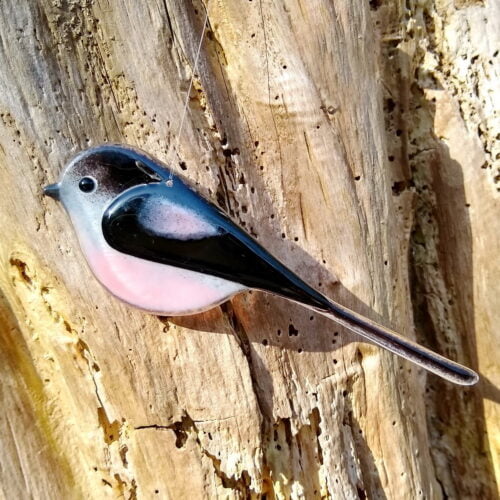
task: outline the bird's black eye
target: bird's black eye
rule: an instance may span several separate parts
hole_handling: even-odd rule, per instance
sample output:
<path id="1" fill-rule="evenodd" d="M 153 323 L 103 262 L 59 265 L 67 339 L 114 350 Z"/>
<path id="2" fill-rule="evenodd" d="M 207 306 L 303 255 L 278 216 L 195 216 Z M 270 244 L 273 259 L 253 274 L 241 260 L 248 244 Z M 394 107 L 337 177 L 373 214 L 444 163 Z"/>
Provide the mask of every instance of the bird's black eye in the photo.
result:
<path id="1" fill-rule="evenodd" d="M 83 177 L 79 182 L 79 188 L 82 192 L 87 193 L 89 193 L 95 190 L 97 184 L 95 180 L 96 179 L 94 179 L 90 177 Z"/>

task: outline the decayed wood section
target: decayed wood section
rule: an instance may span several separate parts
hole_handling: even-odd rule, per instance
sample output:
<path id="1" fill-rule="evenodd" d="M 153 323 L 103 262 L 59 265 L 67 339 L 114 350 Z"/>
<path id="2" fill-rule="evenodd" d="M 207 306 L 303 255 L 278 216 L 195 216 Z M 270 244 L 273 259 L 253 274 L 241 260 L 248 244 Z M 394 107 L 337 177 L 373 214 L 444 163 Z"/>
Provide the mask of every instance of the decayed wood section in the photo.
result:
<path id="1" fill-rule="evenodd" d="M 499 4 L 493 0 L 444 2 L 437 0 L 383 1 L 209 1 L 208 26 L 173 167 L 198 183 L 198 187 L 309 283 L 348 307 L 394 327 L 482 373 L 480 385 L 469 389 L 454 387 L 356 338 L 338 326 L 278 298 L 251 292 L 205 314 L 182 318 L 155 318 L 124 306 L 99 287 L 83 260 L 67 217 L 53 201 L 42 197 L 41 186 L 56 180 L 65 163 L 80 149 L 104 142 L 123 142 L 138 146 L 163 160 L 177 133 L 206 9 L 198 1 L 6 0 L 0 3 L 0 196 L 2 237 L 0 241 L 0 402 L 0 479 L 3 498 L 289 498 L 496 498 L 499 468 L 498 383 L 499 266 L 498 262 Z"/>

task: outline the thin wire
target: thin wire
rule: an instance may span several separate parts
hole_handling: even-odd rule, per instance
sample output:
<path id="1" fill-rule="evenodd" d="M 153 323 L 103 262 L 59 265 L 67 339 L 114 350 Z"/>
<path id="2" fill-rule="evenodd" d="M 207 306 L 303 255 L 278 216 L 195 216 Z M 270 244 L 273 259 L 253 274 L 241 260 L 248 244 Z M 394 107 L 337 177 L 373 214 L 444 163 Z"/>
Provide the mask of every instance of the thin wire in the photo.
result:
<path id="1" fill-rule="evenodd" d="M 167 165 L 170 158 L 171 153 L 177 150 L 179 146 L 180 142 L 181 132 L 182 131 L 189 103 L 190 95 L 194 79 L 199 58 L 203 41 L 207 26 L 208 18 L 208 0 L 205 10 L 206 13 L 203 25 L 202 34 L 201 34 L 196 54 L 191 77 L 185 101 L 177 136 L 174 147 L 170 146 L 166 156 L 166 161 Z M 166 183 L 169 187 L 173 186 L 173 173 L 171 169 L 167 182 Z"/>

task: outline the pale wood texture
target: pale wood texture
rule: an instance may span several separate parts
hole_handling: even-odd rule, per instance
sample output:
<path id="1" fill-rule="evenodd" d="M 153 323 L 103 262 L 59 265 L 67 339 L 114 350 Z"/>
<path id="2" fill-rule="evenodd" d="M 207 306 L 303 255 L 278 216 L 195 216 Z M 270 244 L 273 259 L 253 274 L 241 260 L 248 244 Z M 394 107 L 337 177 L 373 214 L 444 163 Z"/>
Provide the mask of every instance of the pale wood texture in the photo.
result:
<path id="1" fill-rule="evenodd" d="M 499 244 L 498 189 L 498 96 L 499 2 L 384 1 L 210 0 L 209 23 L 173 167 L 198 183 L 200 189 L 307 281 L 341 303 L 395 328 L 480 371 L 483 377 L 476 389 L 456 388 L 354 337 L 339 327 L 283 300 L 251 292 L 207 313 L 185 318 L 157 318 L 125 307 L 102 289 L 88 271 L 65 213 L 53 201 L 42 197 L 41 186 L 56 180 L 65 163 L 80 149 L 106 141 L 131 143 L 164 160 L 170 143 L 175 141 L 205 13 L 204 4 L 178 1 L 7 0 L 0 2 L 0 180 L 2 237 L 0 241 L 0 402 L 0 477 L 2 498 L 292 498 L 496 498 L 499 462 L 498 403 Z"/>

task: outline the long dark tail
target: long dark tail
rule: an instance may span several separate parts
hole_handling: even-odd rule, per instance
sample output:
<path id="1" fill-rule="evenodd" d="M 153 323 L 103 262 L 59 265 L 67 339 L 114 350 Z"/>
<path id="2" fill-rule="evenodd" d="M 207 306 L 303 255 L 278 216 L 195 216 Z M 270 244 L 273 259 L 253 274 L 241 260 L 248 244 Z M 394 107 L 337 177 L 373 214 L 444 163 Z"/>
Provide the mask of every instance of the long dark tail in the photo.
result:
<path id="1" fill-rule="evenodd" d="M 328 309 L 307 306 L 325 316 L 389 351 L 404 358 L 449 381 L 457 384 L 466 386 L 475 384 L 479 378 L 477 373 L 470 369 L 448 359 L 424 347 L 401 336 L 395 332 L 368 319 L 328 299 Z"/>

